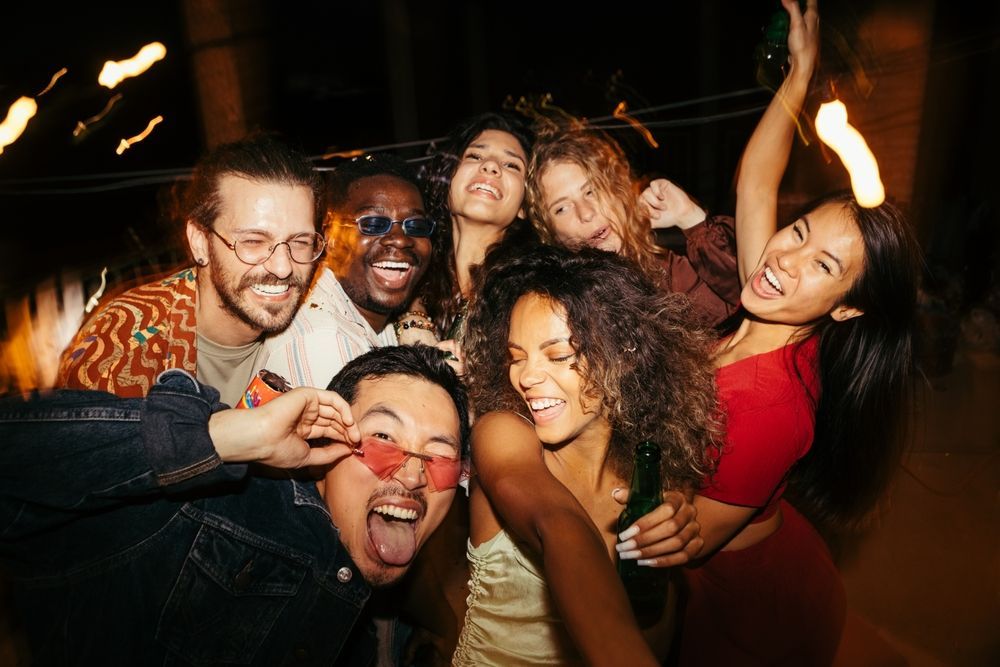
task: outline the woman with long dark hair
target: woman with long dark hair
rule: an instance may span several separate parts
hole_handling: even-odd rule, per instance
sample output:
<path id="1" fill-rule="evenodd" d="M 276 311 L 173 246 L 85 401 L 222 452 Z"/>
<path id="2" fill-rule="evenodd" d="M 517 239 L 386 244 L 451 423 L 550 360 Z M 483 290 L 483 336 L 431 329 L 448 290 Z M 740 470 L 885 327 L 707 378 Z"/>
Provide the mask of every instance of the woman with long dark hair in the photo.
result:
<path id="1" fill-rule="evenodd" d="M 474 278 L 490 247 L 501 245 L 514 251 L 537 244 L 535 232 L 524 218 L 523 207 L 525 174 L 533 142 L 533 135 L 516 116 L 491 112 L 473 116 L 454 128 L 422 171 L 427 213 L 439 224 L 431 260 L 419 297 L 395 324 L 400 343 L 424 342 L 448 350 L 455 356 L 453 365 L 462 372 L 460 341 L 467 304 L 472 295 Z M 444 523 L 418 557 L 404 595 L 407 615 L 419 624 L 409 649 L 445 663 L 453 653 L 465 612 L 467 570 L 465 556 L 469 520 L 467 498 L 458 497 Z"/>
<path id="2" fill-rule="evenodd" d="M 702 565 L 685 571 L 689 591 L 680 644 L 680 665 L 754 664 L 829 665 L 836 652 L 845 616 L 844 588 L 825 544 L 807 520 L 782 497 L 787 485 L 799 508 L 816 520 L 844 525 L 869 511 L 885 488 L 900 454 L 897 428 L 911 366 L 911 339 L 916 307 L 916 245 L 899 211 L 889 203 L 863 209 L 848 192 L 823 199 L 785 228 L 777 229 L 777 195 L 819 50 L 817 0 L 809 0 L 803 14 L 797 0 L 781 0 L 790 17 L 788 75 L 748 142 L 738 173 L 736 231 L 744 317 L 714 354 L 719 399 L 726 421 L 726 436 L 716 470 L 695 498 L 704 544 Z M 617 547 L 632 552 L 636 545 L 627 541 Z"/>
<path id="3" fill-rule="evenodd" d="M 423 172 L 428 213 L 440 226 L 427 276 L 415 311 L 418 319 L 422 309 L 433 326 L 432 333 L 439 339 L 457 339 L 467 301 L 471 294 L 474 270 L 482 263 L 488 249 L 501 241 L 510 246 L 531 245 L 538 241 L 524 216 L 523 206 L 526 173 L 533 143 L 533 134 L 519 119 L 508 114 L 490 112 L 471 117 L 456 127 L 441 145 Z"/>

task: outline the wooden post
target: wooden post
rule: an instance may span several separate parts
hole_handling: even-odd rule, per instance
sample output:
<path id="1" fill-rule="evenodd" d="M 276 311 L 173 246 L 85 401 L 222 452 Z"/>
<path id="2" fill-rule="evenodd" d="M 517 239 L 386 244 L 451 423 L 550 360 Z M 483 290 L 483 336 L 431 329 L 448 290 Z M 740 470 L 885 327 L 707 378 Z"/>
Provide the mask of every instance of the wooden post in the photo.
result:
<path id="1" fill-rule="evenodd" d="M 241 138 L 250 130 L 261 124 L 268 114 L 267 63 L 261 41 L 264 19 L 259 2 L 254 0 L 183 0 L 182 5 L 191 51 L 192 66 L 200 105 L 204 142 L 208 148 Z"/>

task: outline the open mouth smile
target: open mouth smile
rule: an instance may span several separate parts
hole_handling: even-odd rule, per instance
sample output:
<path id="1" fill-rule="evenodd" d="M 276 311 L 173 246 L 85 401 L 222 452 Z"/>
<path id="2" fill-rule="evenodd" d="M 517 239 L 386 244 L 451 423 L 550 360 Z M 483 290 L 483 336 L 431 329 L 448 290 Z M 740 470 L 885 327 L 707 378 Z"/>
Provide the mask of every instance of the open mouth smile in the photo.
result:
<path id="1" fill-rule="evenodd" d="M 392 289 L 401 289 L 407 285 L 414 269 L 414 264 L 405 261 L 393 260 L 382 260 L 370 263 L 373 273 L 385 287 Z"/>
<path id="2" fill-rule="evenodd" d="M 473 193 L 482 193 L 494 199 L 499 200 L 502 196 L 502 192 L 496 187 L 491 184 L 482 181 L 478 181 L 471 184 L 466 190 Z"/>
<path id="3" fill-rule="evenodd" d="M 780 282 L 770 268 L 771 267 L 765 265 L 763 272 L 763 277 L 771 287 L 779 293 L 783 295 L 783 290 Z"/>

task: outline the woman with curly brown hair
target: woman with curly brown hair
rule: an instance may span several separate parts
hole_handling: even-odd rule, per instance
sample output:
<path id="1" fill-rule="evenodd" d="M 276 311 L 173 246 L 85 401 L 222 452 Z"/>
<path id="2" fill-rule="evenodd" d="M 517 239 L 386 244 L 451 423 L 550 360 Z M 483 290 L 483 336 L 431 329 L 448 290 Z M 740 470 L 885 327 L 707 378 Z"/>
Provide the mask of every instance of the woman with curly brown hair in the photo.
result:
<path id="1" fill-rule="evenodd" d="M 687 298 L 662 293 L 634 264 L 613 254 L 586 249 L 576 253 L 553 247 L 540 247 L 518 257 L 487 258 L 488 272 L 471 306 L 465 340 L 470 388 L 479 415 L 474 432 L 469 558 L 471 565 L 469 608 L 453 662 L 458 665 L 561 664 L 568 663 L 650 665 L 665 656 L 672 628 L 672 606 L 645 632 L 650 645 L 643 640 L 614 571 L 616 521 L 623 507 L 614 493 L 629 484 L 636 443 L 649 439 L 659 445 L 667 502 L 639 521 L 643 566 L 663 567 L 685 562 L 689 553 L 676 550 L 697 531 L 697 524 L 673 513 L 690 510 L 676 490 L 696 486 L 708 471 L 708 450 L 715 436 L 714 390 L 706 334 L 689 323 Z M 699 549 L 697 538 L 689 543 L 691 554 Z"/>
<path id="2" fill-rule="evenodd" d="M 544 242 L 570 248 L 592 247 L 617 253 L 629 258 L 666 291 L 685 293 L 690 297 L 695 311 L 707 325 L 718 325 L 735 312 L 739 299 L 739 291 L 731 217 L 709 216 L 681 190 L 667 180 L 655 180 L 640 198 L 638 180 L 633 177 L 629 163 L 620 146 L 609 136 L 597 130 L 579 127 L 561 131 L 549 131 L 536 142 L 528 168 L 526 199 L 530 220 Z M 676 226 L 683 231 L 687 244 L 685 256 L 655 244 L 654 229 Z"/>

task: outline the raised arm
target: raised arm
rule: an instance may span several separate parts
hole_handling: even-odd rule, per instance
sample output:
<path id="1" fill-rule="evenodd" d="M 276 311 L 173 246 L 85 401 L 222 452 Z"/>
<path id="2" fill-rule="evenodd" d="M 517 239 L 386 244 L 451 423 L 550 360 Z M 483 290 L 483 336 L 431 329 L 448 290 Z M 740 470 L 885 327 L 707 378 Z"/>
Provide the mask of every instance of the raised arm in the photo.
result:
<path id="1" fill-rule="evenodd" d="M 640 632 L 601 535 L 572 493 L 550 473 L 543 460 L 543 448 L 531 426 L 511 413 L 490 413 L 478 420 L 473 431 L 473 460 L 479 485 L 490 505 L 485 511 L 480 499 L 473 495 L 473 543 L 479 543 L 499 530 L 498 520 L 528 548 L 541 555 L 547 585 L 568 631 L 580 653 L 589 665 L 657 665 L 655 660 Z"/>
<path id="2" fill-rule="evenodd" d="M 747 144 L 738 169 L 736 215 L 737 252 L 740 281 L 745 282 L 747 275 L 756 265 L 767 241 L 777 230 L 777 200 L 780 183 L 787 165 L 795 133 L 797 118 L 803 107 L 810 81 L 818 59 L 819 39 L 819 19 L 816 0 L 808 0 L 805 13 L 801 13 L 798 0 L 781 0 L 790 17 L 790 27 L 788 39 L 790 71 L 768 107 Z"/>
<path id="3" fill-rule="evenodd" d="M 735 232 L 732 218 L 725 216 L 707 216 L 705 212 L 685 191 L 666 179 L 655 179 L 640 195 L 640 203 L 649 212 L 651 225 L 654 230 L 675 227 L 683 230 L 686 246 L 684 254 L 677 254 L 665 249 L 663 267 L 668 277 L 670 289 L 686 294 L 691 300 L 696 313 L 707 324 L 715 326 L 725 321 L 739 306 L 741 288 L 736 261 Z"/>

